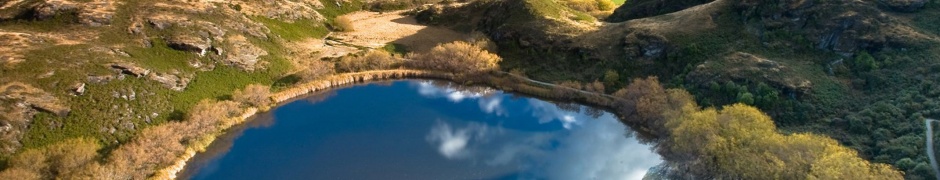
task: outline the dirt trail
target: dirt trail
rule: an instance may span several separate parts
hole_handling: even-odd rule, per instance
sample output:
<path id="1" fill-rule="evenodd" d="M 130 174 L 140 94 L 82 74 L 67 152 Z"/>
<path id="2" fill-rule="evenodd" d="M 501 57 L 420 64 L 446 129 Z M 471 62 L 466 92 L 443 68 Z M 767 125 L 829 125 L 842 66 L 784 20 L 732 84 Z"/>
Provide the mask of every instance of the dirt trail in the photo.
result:
<path id="1" fill-rule="evenodd" d="M 353 23 L 353 27 L 354 31 L 348 32 L 336 33 L 333 37 L 340 39 L 344 42 L 358 46 L 374 48 L 379 48 L 389 43 L 395 43 L 405 45 L 409 50 L 419 52 L 429 50 L 438 44 L 467 39 L 467 35 L 443 28 L 426 26 L 417 23 L 414 17 L 401 15 L 402 11 L 384 13 L 360 11 L 343 16 L 350 19 Z"/>

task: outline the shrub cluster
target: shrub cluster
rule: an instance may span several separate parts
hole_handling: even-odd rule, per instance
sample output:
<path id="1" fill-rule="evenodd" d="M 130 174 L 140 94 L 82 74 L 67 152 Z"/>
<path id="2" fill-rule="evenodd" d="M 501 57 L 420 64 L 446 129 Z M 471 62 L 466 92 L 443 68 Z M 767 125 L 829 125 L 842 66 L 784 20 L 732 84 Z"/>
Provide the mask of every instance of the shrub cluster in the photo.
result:
<path id="1" fill-rule="evenodd" d="M 502 59 L 497 55 L 489 52 L 477 46 L 461 41 L 449 43 L 439 45 L 433 48 L 430 52 L 422 54 L 409 54 L 407 57 L 412 60 L 405 64 L 410 67 L 422 69 L 436 70 L 461 74 L 469 74 L 494 70 L 498 69 L 498 64 Z"/>
<path id="2" fill-rule="evenodd" d="M 68 140 L 36 149 L 27 150 L 13 157 L 6 170 L 0 172 L 0 179 L 150 179 L 158 169 L 168 166 L 180 157 L 186 150 L 187 145 L 207 145 L 211 136 L 236 123 L 235 117 L 243 113 L 239 103 L 231 101 L 214 101 L 204 100 L 195 105 L 184 121 L 175 121 L 141 130 L 139 134 L 127 142 L 116 148 L 107 157 L 99 157 L 97 152 L 102 148 L 95 140 L 82 138 Z M 251 91 L 257 87 L 250 87 L 244 91 Z"/>
<path id="3" fill-rule="evenodd" d="M 339 72 L 355 72 L 371 70 L 389 69 L 399 64 L 399 60 L 387 51 L 376 50 L 372 50 L 361 56 L 350 56 L 344 57 L 340 59 L 336 66 L 336 70 Z"/>
<path id="4" fill-rule="evenodd" d="M 318 60 L 307 60 L 300 63 L 300 66 L 305 69 L 296 74 L 302 78 L 302 79 L 307 80 L 312 80 L 331 75 L 335 72 L 335 64 L 331 62 L 324 61 Z"/>
<path id="5" fill-rule="evenodd" d="M 807 133 L 786 135 L 779 133 L 770 117 L 753 107 L 743 104 L 737 104 L 724 107 L 720 110 L 712 108 L 703 109 L 695 103 L 692 96 L 687 91 L 674 89 L 664 89 L 655 77 L 635 80 L 624 89 L 617 91 L 614 95 L 623 98 L 615 106 L 627 122 L 640 123 L 658 138 L 656 150 L 667 159 L 666 168 L 683 171 L 679 173 L 659 172 L 660 175 L 681 179 L 857 179 L 902 179 L 902 173 L 885 164 L 871 163 L 859 157 L 858 153 L 827 137 Z"/>

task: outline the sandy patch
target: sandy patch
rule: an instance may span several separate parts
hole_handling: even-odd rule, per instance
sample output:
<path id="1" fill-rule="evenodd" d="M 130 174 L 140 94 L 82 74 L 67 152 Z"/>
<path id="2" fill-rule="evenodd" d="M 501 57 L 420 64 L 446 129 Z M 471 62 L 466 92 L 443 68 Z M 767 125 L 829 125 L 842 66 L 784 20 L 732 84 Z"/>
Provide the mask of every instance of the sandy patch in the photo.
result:
<path id="1" fill-rule="evenodd" d="M 467 39 L 467 35 L 443 28 L 437 27 L 431 27 L 418 24 L 414 18 L 410 16 L 401 15 L 402 11 L 384 13 L 360 11 L 343 16 L 352 20 L 355 31 L 349 32 L 336 33 L 333 37 L 340 39 L 346 43 L 371 48 L 379 48 L 384 46 L 389 43 L 395 43 L 407 46 L 410 50 L 419 52 L 429 50 L 438 44 Z"/>

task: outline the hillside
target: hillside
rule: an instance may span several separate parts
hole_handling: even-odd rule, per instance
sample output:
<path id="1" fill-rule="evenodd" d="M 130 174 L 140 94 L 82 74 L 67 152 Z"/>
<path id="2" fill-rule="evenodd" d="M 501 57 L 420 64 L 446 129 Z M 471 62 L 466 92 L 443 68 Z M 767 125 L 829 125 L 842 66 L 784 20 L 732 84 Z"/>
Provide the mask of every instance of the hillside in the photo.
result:
<path id="1" fill-rule="evenodd" d="M 683 88 L 693 93 L 700 104 L 717 107 L 733 103 L 744 103 L 756 106 L 770 114 L 785 132 L 812 132 L 826 134 L 857 150 L 866 158 L 876 162 L 891 164 L 905 172 L 908 179 L 927 179 L 934 177 L 928 165 L 923 143 L 923 119 L 939 116 L 940 79 L 940 31 L 937 27 L 940 5 L 935 1 L 760 1 L 738 0 L 696 1 L 671 0 L 629 1 L 612 13 L 605 24 L 592 26 L 553 24 L 547 30 L 535 25 L 515 26 L 517 20 L 534 24 L 552 24 L 550 20 L 517 15 L 515 9 L 539 8 L 536 0 L 522 1 L 486 1 L 442 11 L 427 11 L 427 23 L 484 32 L 500 46 L 499 54 L 508 59 L 501 64 L 504 69 L 524 72 L 535 79 L 560 82 L 573 79 L 585 82 L 618 78 L 657 76 L 671 87 Z M 483 17 L 473 21 L 448 21 L 449 16 Z M 606 83 L 608 91 L 624 84 Z M 635 11 L 653 7 L 663 7 L 656 11 Z"/>
<path id="2" fill-rule="evenodd" d="M 389 59 L 422 57 L 419 53 L 434 51 L 438 44 L 462 40 L 498 54 L 498 71 L 577 89 L 619 96 L 616 91 L 644 81 L 629 80 L 657 76 L 666 88 L 687 90 L 703 108 L 719 108 L 738 103 L 756 107 L 771 117 L 777 129 L 761 124 L 778 138 L 804 138 L 803 133 L 823 134 L 858 152 L 863 160 L 886 164 L 904 173 L 905 179 L 928 179 L 935 177 L 925 156 L 923 119 L 940 117 L 940 17 L 940 2 L 921 0 L 869 0 L 785 1 L 738 0 L 632 0 L 615 9 L 608 0 L 586 1 L 519 0 L 421 1 L 296 0 L 249 1 L 185 0 L 13 0 L 0 2 L 0 170 L 10 166 L 9 159 L 40 149 L 58 148 L 65 144 L 95 144 L 101 147 L 80 149 L 97 157 L 141 139 L 140 134 L 175 127 L 194 116 L 193 109 L 203 108 L 207 101 L 230 102 L 251 84 L 261 84 L 274 93 L 331 74 L 402 67 L 388 62 L 363 69 L 355 67 L 371 65 L 371 58 Z M 637 124 L 656 141 L 667 141 L 669 133 L 657 132 L 660 125 Z M 156 164 L 134 177 L 154 177 L 153 172 L 170 164 Z M 696 111 L 685 109 L 669 113 L 734 113 L 715 109 Z M 207 139 L 192 138 L 175 144 L 200 144 Z M 679 165 L 685 156 L 666 157 Z M 753 113 L 750 109 L 736 105 L 728 107 Z M 813 140 L 826 138 L 808 135 Z M 113 159 L 91 158 L 104 162 Z M 242 115 L 233 111 L 226 116 Z"/>

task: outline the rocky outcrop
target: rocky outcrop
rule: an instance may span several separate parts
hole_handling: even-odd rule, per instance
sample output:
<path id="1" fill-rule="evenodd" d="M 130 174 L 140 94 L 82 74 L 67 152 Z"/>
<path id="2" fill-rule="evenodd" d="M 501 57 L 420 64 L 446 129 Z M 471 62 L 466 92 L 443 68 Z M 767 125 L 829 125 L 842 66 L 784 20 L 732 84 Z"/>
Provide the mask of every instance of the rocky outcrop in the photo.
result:
<path id="1" fill-rule="evenodd" d="M 324 19 L 322 15 L 315 10 L 325 7 L 320 1 L 314 0 L 268 0 L 266 1 L 252 1 L 234 2 L 232 6 L 237 6 L 239 10 L 247 14 L 251 15 L 288 20 L 307 19 L 321 20 Z"/>
<path id="2" fill-rule="evenodd" d="M 14 82 L 0 86 L 0 100 L 14 101 L 15 102 L 22 103 L 34 109 L 51 113 L 61 116 L 66 116 L 71 110 L 62 103 L 58 98 L 47 92 L 24 83 Z"/>
<path id="3" fill-rule="evenodd" d="M 39 1 L 14 1 L 8 2 L 0 8 L 0 20 L 9 19 L 38 20 L 43 20 L 64 15 L 76 15 L 78 23 L 91 26 L 101 26 L 110 24 L 115 13 L 116 9 L 120 2 L 109 0 L 95 0 L 90 2 L 86 1 L 60 0 L 43 0 Z"/>
<path id="4" fill-rule="evenodd" d="M 128 63 L 114 63 L 116 64 L 111 64 L 110 67 L 119 71 L 122 73 L 135 76 L 136 77 L 142 77 L 146 76 L 150 74 L 150 70 Z"/>
<path id="5" fill-rule="evenodd" d="M 763 82 L 786 92 L 792 92 L 800 94 L 805 94 L 809 93 L 813 86 L 812 82 L 805 78 L 800 74 L 794 71 L 784 63 L 768 59 L 747 53 L 737 52 L 729 55 L 719 61 L 707 61 L 697 66 L 687 77 L 687 81 L 703 86 L 710 82 L 725 82 L 729 81 L 748 82 Z"/>
<path id="6" fill-rule="evenodd" d="M 664 58 L 669 51 L 673 48 L 666 37 L 649 31 L 636 31 L 626 36 L 623 44 L 624 50 L 627 55 L 632 55 L 633 58 L 636 58 L 652 60 Z"/>
<path id="7" fill-rule="evenodd" d="M 194 52 L 204 56 L 211 46 L 211 39 L 203 38 L 195 35 L 181 34 L 177 34 L 179 35 L 174 35 L 166 39 L 168 46 L 172 48 L 177 50 Z"/>
<path id="8" fill-rule="evenodd" d="M 235 66 L 243 70 L 251 71 L 259 68 L 259 56 L 267 55 L 269 53 L 262 49 L 257 47 L 249 42 L 245 37 L 241 36 L 235 36 L 228 39 L 227 43 L 232 45 L 232 49 L 222 52 L 225 56 L 223 62 L 227 65 Z"/>
<path id="9" fill-rule="evenodd" d="M 0 86 L 0 154 L 12 154 L 22 146 L 20 140 L 30 124 L 35 114 L 41 111 L 48 112 L 60 116 L 67 116 L 71 110 L 62 103 L 58 98 L 47 92 L 24 83 L 16 82 L 11 82 Z"/>
<path id="10" fill-rule="evenodd" d="M 899 26 L 899 20 L 892 19 L 876 7 L 873 2 L 848 0 L 816 1 L 774 1 L 752 0 L 733 0 L 735 10 L 749 20 L 751 28 L 758 29 L 758 35 L 763 36 L 764 32 L 771 31 L 788 31 L 802 36 L 811 41 L 817 49 L 835 52 L 847 56 L 851 56 L 860 51 L 878 51 L 887 46 L 904 46 L 916 40 L 907 38 L 898 31 L 891 31 L 890 28 Z"/>
<path id="11" fill-rule="evenodd" d="M 169 74 L 171 73 L 152 73 L 147 77 L 150 79 L 156 81 L 160 83 L 165 87 L 175 91 L 183 91 L 187 87 L 189 82 L 191 81 L 191 77 L 186 77 L 182 76 L 177 73 Z"/>

